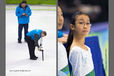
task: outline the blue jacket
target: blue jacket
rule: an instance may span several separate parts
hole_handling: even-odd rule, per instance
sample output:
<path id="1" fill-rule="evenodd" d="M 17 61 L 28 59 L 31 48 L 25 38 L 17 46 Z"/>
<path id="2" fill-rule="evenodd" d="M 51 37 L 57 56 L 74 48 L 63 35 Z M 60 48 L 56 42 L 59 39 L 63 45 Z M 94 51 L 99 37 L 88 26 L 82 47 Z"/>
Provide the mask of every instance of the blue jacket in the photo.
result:
<path id="1" fill-rule="evenodd" d="M 16 15 L 18 18 L 18 23 L 21 24 L 28 24 L 29 22 L 29 18 L 31 15 L 31 10 L 29 6 L 27 4 L 25 11 L 21 6 L 21 4 L 17 6 L 16 11 Z M 22 16 L 23 13 L 27 14 L 29 16 Z"/>
<path id="2" fill-rule="evenodd" d="M 26 35 L 31 37 L 32 40 L 35 40 L 34 35 L 37 34 L 39 35 L 39 40 L 41 38 L 41 34 L 42 30 L 36 29 L 34 30 L 33 30 L 27 33 Z"/>

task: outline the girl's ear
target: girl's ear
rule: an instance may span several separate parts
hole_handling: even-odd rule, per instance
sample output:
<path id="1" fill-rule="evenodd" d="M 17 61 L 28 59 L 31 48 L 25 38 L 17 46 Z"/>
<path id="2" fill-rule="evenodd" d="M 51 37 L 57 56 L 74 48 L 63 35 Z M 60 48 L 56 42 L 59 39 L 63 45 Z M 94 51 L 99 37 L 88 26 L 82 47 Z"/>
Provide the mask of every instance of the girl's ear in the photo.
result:
<path id="1" fill-rule="evenodd" d="M 75 28 L 73 24 L 70 24 L 70 28 L 71 30 L 75 30 Z"/>

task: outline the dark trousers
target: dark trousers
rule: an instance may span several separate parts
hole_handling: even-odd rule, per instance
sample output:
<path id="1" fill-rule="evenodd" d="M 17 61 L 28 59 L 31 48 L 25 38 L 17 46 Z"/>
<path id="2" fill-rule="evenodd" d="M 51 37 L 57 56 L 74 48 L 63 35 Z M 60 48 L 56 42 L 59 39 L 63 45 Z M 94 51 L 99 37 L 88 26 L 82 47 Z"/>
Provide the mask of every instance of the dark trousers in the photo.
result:
<path id="1" fill-rule="evenodd" d="M 22 30 L 24 27 L 24 35 L 25 37 L 24 38 L 26 39 L 26 35 L 28 32 L 28 24 L 19 24 L 18 29 L 18 40 L 21 40 L 22 38 Z"/>
<path id="2" fill-rule="evenodd" d="M 30 38 L 32 37 L 27 36 L 26 39 L 28 46 L 30 58 L 35 58 L 36 57 L 35 54 L 35 44 L 34 46 L 35 42 Z"/>

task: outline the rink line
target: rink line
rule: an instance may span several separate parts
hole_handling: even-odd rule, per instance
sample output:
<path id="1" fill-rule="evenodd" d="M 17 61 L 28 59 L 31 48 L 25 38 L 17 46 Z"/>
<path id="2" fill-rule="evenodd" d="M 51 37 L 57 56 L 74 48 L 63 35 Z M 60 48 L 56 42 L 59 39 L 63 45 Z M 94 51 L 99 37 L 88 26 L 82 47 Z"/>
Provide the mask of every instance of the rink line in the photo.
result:
<path id="1" fill-rule="evenodd" d="M 32 9 L 30 10 L 39 11 L 56 11 L 56 9 Z M 14 8 L 6 8 L 6 10 L 17 10 Z"/>

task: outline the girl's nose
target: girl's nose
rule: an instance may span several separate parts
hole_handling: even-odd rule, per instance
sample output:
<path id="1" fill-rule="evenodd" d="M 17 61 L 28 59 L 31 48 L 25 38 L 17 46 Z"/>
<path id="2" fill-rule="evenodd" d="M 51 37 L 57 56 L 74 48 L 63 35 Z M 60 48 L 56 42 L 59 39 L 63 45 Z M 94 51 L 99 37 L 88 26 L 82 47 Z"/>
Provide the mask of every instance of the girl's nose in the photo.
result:
<path id="1" fill-rule="evenodd" d="M 84 25 L 85 29 L 87 26 L 85 23 Z"/>
<path id="2" fill-rule="evenodd" d="M 60 17 L 60 21 L 62 21 L 62 17 Z"/>

